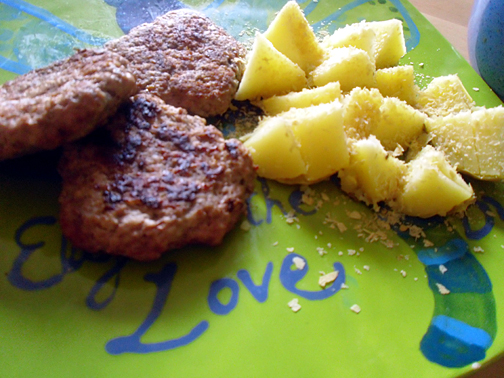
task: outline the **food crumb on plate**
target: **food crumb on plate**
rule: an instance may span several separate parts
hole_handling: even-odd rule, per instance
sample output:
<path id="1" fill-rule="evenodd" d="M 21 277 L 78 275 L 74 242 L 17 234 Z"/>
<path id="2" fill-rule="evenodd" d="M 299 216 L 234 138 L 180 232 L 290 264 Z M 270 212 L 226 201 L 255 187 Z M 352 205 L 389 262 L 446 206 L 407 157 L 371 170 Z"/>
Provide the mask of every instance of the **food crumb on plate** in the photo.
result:
<path id="1" fill-rule="evenodd" d="M 439 293 L 443 295 L 445 295 L 450 294 L 450 290 L 448 289 L 443 285 L 439 283 L 436 283 L 436 285 L 438 288 Z"/>
<path id="2" fill-rule="evenodd" d="M 327 252 L 323 247 L 317 247 L 316 249 L 320 256 L 322 256 L 328 253 Z"/>
<path id="3" fill-rule="evenodd" d="M 481 368 L 481 364 L 479 362 L 475 362 L 471 365 L 472 369 L 474 369 L 475 370 Z"/>
<path id="4" fill-rule="evenodd" d="M 286 251 L 290 253 L 294 252 L 294 247 L 288 247 L 287 246 Z"/>
<path id="5" fill-rule="evenodd" d="M 357 314 L 361 312 L 361 309 L 359 305 L 355 304 L 350 307 L 350 310 Z"/>
<path id="6" fill-rule="evenodd" d="M 286 223 L 291 224 L 296 223 L 294 222 L 299 222 L 299 218 L 296 217 L 294 211 L 290 211 L 286 216 Z"/>
<path id="7" fill-rule="evenodd" d="M 339 271 L 335 271 L 325 274 L 319 278 L 318 282 L 321 287 L 324 288 L 327 284 L 335 281 L 339 274 Z"/>
<path id="8" fill-rule="evenodd" d="M 482 247 L 478 246 L 479 247 L 474 247 L 473 250 L 475 253 L 484 253 L 484 249 Z"/>
<path id="9" fill-rule="evenodd" d="M 424 247 L 429 248 L 429 247 L 433 247 L 434 245 L 434 243 L 429 240 L 425 239 L 423 241 Z"/>
<path id="10" fill-rule="evenodd" d="M 297 298 L 295 298 L 288 302 L 288 306 L 292 309 L 293 312 L 298 312 L 301 308 L 301 304 L 300 306 L 299 302 Z"/>
<path id="11" fill-rule="evenodd" d="M 439 265 L 439 269 L 442 274 L 444 274 L 448 269 L 443 265 Z"/>
<path id="12" fill-rule="evenodd" d="M 300 257 L 296 256 L 297 257 L 293 257 L 292 262 L 293 260 L 293 263 L 296 267 L 299 270 L 303 270 L 306 265 L 306 263 L 304 259 Z"/>
<path id="13" fill-rule="evenodd" d="M 245 220 L 241 223 L 240 228 L 244 231 L 249 231 L 251 228 L 251 223 L 246 220 Z"/>
<path id="14" fill-rule="evenodd" d="M 360 212 L 356 211 L 347 211 L 347 216 L 352 219 L 358 220 L 362 219 L 362 214 Z"/>

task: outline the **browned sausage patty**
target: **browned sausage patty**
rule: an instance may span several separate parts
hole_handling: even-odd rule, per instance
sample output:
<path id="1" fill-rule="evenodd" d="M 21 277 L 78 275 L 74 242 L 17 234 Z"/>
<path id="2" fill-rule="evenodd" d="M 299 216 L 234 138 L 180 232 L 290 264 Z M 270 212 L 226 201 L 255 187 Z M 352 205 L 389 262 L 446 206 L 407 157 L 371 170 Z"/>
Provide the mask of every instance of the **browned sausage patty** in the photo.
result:
<path id="1" fill-rule="evenodd" d="M 59 168 L 63 180 L 60 219 L 63 232 L 75 246 L 91 252 L 103 251 L 140 260 L 156 259 L 167 250 L 195 243 L 217 245 L 243 215 L 246 208 L 246 201 L 253 189 L 255 174 L 251 158 L 243 145 L 237 139 L 225 140 L 219 130 L 212 126 L 207 126 L 203 118 L 188 115 L 185 110 L 167 105 L 154 96 L 139 95 L 119 111 L 111 124 L 86 138 L 66 147 Z"/>
<path id="2" fill-rule="evenodd" d="M 195 11 L 183 9 L 169 12 L 159 17 L 152 23 L 143 24 L 134 28 L 126 35 L 116 40 L 108 42 L 105 46 L 115 52 L 119 53 L 131 62 L 140 90 L 159 96 L 168 104 L 187 109 L 189 113 L 205 117 L 222 114 L 228 109 L 235 94 L 242 75 L 245 51 L 239 42 L 205 16 Z"/>
<path id="3" fill-rule="evenodd" d="M 128 70 L 128 61 L 119 55 L 107 50 L 81 50 L 71 57 L 54 63 L 46 67 L 29 72 L 6 83 L 0 87 L 0 160 L 12 158 L 38 151 L 53 149 L 67 142 L 75 140 L 87 134 L 115 113 L 120 104 L 136 92 L 135 78 Z"/>

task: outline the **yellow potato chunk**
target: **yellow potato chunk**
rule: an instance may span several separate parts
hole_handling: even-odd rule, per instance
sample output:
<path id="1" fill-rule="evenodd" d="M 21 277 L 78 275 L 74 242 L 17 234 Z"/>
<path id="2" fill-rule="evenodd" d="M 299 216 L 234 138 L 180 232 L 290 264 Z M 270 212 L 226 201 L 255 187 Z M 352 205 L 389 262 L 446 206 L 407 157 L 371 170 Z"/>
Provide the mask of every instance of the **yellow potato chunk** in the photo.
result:
<path id="1" fill-rule="evenodd" d="M 258 105 L 269 115 L 275 115 L 293 108 L 305 108 L 314 105 L 331 102 L 341 97 L 341 91 L 339 82 L 332 82 L 320 87 L 312 88 L 310 89 L 306 88 L 299 92 L 292 92 L 286 95 L 280 96 L 275 96 L 264 100 Z"/>
<path id="2" fill-rule="evenodd" d="M 341 169 L 347 166 L 350 158 L 347 146 L 347 142 L 343 127 L 343 112 L 341 104 L 337 101 L 329 104 L 324 104 L 303 109 L 295 109 L 288 114 L 292 122 L 292 129 L 295 136 L 300 145 L 301 154 L 307 166 L 307 171 L 304 178 L 297 183 L 312 183 L 320 181 L 327 178 Z"/>
<path id="3" fill-rule="evenodd" d="M 243 144 L 250 149 L 254 163 L 258 167 L 258 172 L 260 176 L 291 184 L 311 184 L 327 178 L 349 164 L 349 155 L 342 123 L 342 105 L 337 101 L 301 109 L 292 109 L 273 117 L 267 117 L 261 121 L 258 127 Z"/>
<path id="4" fill-rule="evenodd" d="M 449 114 L 466 110 L 471 110 L 474 106 L 474 102 L 457 75 L 449 75 L 435 78 L 434 78 L 428 86 L 419 93 L 418 102 L 418 108 L 430 116 L 445 116 Z"/>
<path id="5" fill-rule="evenodd" d="M 393 97 L 385 97 L 380 108 L 381 116 L 379 122 L 371 125 L 371 134 L 376 136 L 387 150 L 392 151 L 396 149 L 399 144 L 403 149 L 407 149 L 412 142 L 423 132 L 426 116 L 421 112 L 412 107 L 405 102 Z"/>
<path id="6" fill-rule="evenodd" d="M 352 24 L 336 30 L 333 34 L 324 38 L 321 44 L 322 48 L 327 51 L 335 48 L 344 47 L 354 47 L 363 50 L 368 53 L 372 62 L 375 63 L 375 47 L 376 33 L 365 23 L 360 23 L 356 24 Z"/>
<path id="7" fill-rule="evenodd" d="M 342 102 L 344 106 L 344 118 L 343 122 L 345 131 L 349 138 L 358 139 L 366 138 L 371 134 L 371 130 L 380 122 L 381 114 L 381 107 L 383 103 L 383 97 L 377 89 L 355 88 L 348 95 L 344 96 Z"/>
<path id="8" fill-rule="evenodd" d="M 257 33 L 255 37 L 252 49 L 247 59 L 243 76 L 235 97 L 237 101 L 250 100 L 258 100 L 276 95 L 282 95 L 294 91 L 299 91 L 307 85 L 306 77 L 303 70 L 275 48 L 262 34 Z"/>
<path id="9" fill-rule="evenodd" d="M 323 52 L 312 29 L 296 1 L 288 1 L 277 15 L 269 26 L 264 35 L 275 47 L 279 51 L 285 55 L 307 73 L 320 64 L 323 58 Z"/>
<path id="10" fill-rule="evenodd" d="M 406 53 L 406 48 L 403 28 L 401 20 L 392 19 L 391 20 L 372 22 L 368 22 L 366 26 L 368 26 L 376 33 L 375 48 L 375 59 L 376 69 L 391 67 L 397 65 L 399 61 Z"/>
<path id="11" fill-rule="evenodd" d="M 444 152 L 452 165 L 456 166 L 458 170 L 484 180 L 504 179 L 504 108 L 500 106 L 492 109 L 479 108 L 473 112 L 465 111 L 443 117 L 435 117 L 427 120 L 426 127 L 432 138 L 432 143 Z"/>
<path id="12" fill-rule="evenodd" d="M 407 171 L 403 188 L 398 197 L 394 207 L 401 212 L 407 215 L 428 218 L 436 215 L 445 216 L 452 211 L 458 210 L 463 211 L 474 198 L 474 193 L 472 187 L 463 180 L 462 178 L 448 162 L 442 152 L 437 150 L 431 146 L 426 146 L 416 157 L 407 164 Z"/>
<path id="13" fill-rule="evenodd" d="M 262 120 L 258 126 L 247 138 L 243 144 L 249 149 L 254 165 L 258 167 L 257 172 L 259 176 L 271 179 L 288 179 L 300 177 L 307 172 L 307 167 L 301 155 L 300 146 L 293 133 L 290 122 L 284 118 L 276 117 L 270 117 Z"/>
<path id="14" fill-rule="evenodd" d="M 387 202 L 396 198 L 401 187 L 406 170 L 406 166 L 404 162 L 387 153 L 377 138 L 371 135 L 369 138 L 356 141 L 351 144 L 351 154 L 349 166 L 338 173 L 341 183 L 341 189 L 369 205 L 377 207 L 380 202 Z"/>
<path id="15" fill-rule="evenodd" d="M 416 106 L 419 89 L 415 82 L 414 66 L 406 65 L 404 66 L 398 66 L 376 70 L 375 76 L 376 80 L 376 86 L 383 96 L 390 97 L 396 97 L 412 106 Z"/>
<path id="16" fill-rule="evenodd" d="M 341 91 L 349 91 L 355 87 L 373 87 L 375 83 L 374 72 L 375 74 L 375 67 L 369 56 L 365 51 L 352 47 L 340 47 L 328 51 L 326 59 L 317 67 L 311 73 L 311 82 L 316 86 L 322 86 L 330 82 L 340 81 Z"/>

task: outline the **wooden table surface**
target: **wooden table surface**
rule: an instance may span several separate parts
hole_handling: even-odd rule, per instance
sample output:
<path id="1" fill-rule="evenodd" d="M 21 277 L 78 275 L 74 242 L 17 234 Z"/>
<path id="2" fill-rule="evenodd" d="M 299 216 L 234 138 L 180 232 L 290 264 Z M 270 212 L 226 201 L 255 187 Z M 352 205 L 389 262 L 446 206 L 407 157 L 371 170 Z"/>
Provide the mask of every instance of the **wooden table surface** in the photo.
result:
<path id="1" fill-rule="evenodd" d="M 409 0 L 411 4 L 415 6 L 443 35 L 457 50 L 464 57 L 469 60 L 467 41 L 467 28 L 473 4 L 473 0 Z"/>
<path id="2" fill-rule="evenodd" d="M 467 42 L 468 24 L 473 4 L 473 0 L 409 0 L 443 35 L 457 50 L 463 57 L 469 61 L 468 47 Z M 504 358 L 500 358 L 498 361 L 483 367 L 470 375 L 470 378 L 504 378 Z"/>

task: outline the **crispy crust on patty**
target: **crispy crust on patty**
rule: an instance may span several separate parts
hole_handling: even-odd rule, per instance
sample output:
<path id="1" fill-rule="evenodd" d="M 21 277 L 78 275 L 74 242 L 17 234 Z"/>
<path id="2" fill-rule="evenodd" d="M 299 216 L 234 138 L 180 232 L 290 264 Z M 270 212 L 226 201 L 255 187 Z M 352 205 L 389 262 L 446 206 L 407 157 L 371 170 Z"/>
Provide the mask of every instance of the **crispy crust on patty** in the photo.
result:
<path id="1" fill-rule="evenodd" d="M 228 109 L 239 85 L 244 65 L 245 48 L 224 30 L 202 14 L 191 10 L 183 9 L 169 12 L 159 17 L 153 22 L 140 25 L 134 28 L 126 35 L 109 42 L 104 46 L 115 52 L 119 53 L 131 62 L 140 90 L 157 95 L 169 104 L 187 109 L 189 113 L 205 117 L 222 114 Z"/>
<path id="2" fill-rule="evenodd" d="M 53 149 L 65 143 L 85 136 L 115 113 L 121 103 L 137 92 L 135 79 L 128 69 L 128 61 L 119 55 L 104 49 L 102 50 L 82 50 L 67 59 L 56 62 L 46 67 L 35 70 L 11 80 L 0 87 L 0 160 L 13 158 L 38 151 Z"/>
<path id="3" fill-rule="evenodd" d="M 154 260 L 168 250 L 195 243 L 215 246 L 222 242 L 224 235 L 231 230 L 246 210 L 246 201 L 253 190 L 255 175 L 251 158 L 243 145 L 237 139 L 225 140 L 219 130 L 212 126 L 207 126 L 202 118 L 188 115 L 185 110 L 165 104 L 155 96 L 137 95 L 128 106 L 123 106 L 109 126 L 84 139 L 66 147 L 58 169 L 64 181 L 60 200 L 60 221 L 63 232 L 75 246 L 91 252 L 103 251 L 140 260 Z"/>

